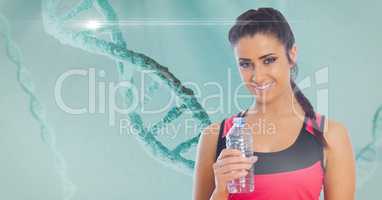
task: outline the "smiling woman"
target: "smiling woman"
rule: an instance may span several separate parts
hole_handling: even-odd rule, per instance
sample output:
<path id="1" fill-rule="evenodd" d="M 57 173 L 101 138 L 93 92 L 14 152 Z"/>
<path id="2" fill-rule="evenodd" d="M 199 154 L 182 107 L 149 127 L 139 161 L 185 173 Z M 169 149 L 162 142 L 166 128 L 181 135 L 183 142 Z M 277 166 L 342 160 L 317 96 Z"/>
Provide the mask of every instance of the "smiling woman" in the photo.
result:
<path id="1" fill-rule="evenodd" d="M 250 128 L 258 120 L 266 121 L 275 127 L 275 134 L 258 134 L 259 130 L 253 130 L 254 146 L 254 156 L 248 159 L 235 150 L 225 148 L 225 139 L 232 125 L 232 119 L 238 115 L 229 116 L 220 123 L 214 123 L 205 129 L 198 145 L 194 176 L 194 188 L 193 192 L 194 200 L 216 199 L 245 200 L 252 199 L 261 200 L 270 199 L 275 200 L 284 199 L 318 200 L 323 187 L 325 200 L 354 199 L 355 187 L 355 166 L 353 152 L 347 130 L 343 125 L 327 118 L 314 110 L 312 105 L 295 83 L 294 79 L 297 71 L 297 48 L 292 30 L 283 15 L 274 8 L 260 8 L 246 11 L 237 18 L 236 23 L 229 31 L 229 40 L 233 49 L 242 81 L 256 100 L 255 106 L 249 108 L 244 112 L 239 113 L 241 117 L 245 117 Z M 244 176 L 243 169 L 249 169 L 254 163 L 255 167 L 254 173 L 255 191 L 247 193 L 228 193 L 226 182 Z"/>
<path id="2" fill-rule="evenodd" d="M 263 34 L 256 34 L 254 37 L 246 36 L 240 39 L 234 48 L 236 57 L 238 57 L 238 63 L 239 69 L 242 79 L 249 90 L 251 92 L 261 101 L 270 100 L 277 94 L 282 94 L 283 91 L 288 91 L 290 77 L 288 71 L 293 66 L 288 66 L 288 61 L 283 45 L 274 37 Z M 295 46 L 291 51 L 292 55 L 291 59 L 295 60 L 296 48 Z"/>

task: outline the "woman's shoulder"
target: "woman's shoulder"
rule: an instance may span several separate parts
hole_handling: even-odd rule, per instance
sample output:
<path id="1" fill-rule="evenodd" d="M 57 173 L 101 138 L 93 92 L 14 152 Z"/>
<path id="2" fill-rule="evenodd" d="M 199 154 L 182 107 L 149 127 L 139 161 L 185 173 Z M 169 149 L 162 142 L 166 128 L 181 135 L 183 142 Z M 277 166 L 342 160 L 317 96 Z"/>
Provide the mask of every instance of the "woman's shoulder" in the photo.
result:
<path id="1" fill-rule="evenodd" d="M 214 162 L 216 149 L 218 142 L 218 138 L 220 126 L 220 122 L 214 122 L 209 125 L 203 129 L 199 138 L 198 144 L 197 147 L 196 161 L 197 166 L 201 165 L 205 166 L 209 166 Z"/>
<path id="2" fill-rule="evenodd" d="M 212 123 L 203 129 L 202 134 L 202 136 L 207 137 L 205 136 L 215 135 L 219 133 L 220 125 L 221 127 L 221 122 L 214 122 Z"/>
<path id="3" fill-rule="evenodd" d="M 220 128 L 221 124 L 220 122 L 214 122 L 209 125 L 202 130 L 199 140 L 199 146 L 203 146 L 205 148 L 211 148 L 215 146 L 216 146 Z"/>
<path id="4" fill-rule="evenodd" d="M 328 143 L 329 147 L 338 148 L 336 149 L 343 148 L 344 148 L 350 144 L 350 139 L 349 132 L 345 125 L 343 123 L 331 118 L 325 118 L 324 123 L 325 123 L 324 130 L 323 129 L 324 136 Z"/>
<path id="5" fill-rule="evenodd" d="M 325 166 L 326 186 L 333 187 L 342 181 L 343 188 L 351 188 L 354 192 L 355 174 L 355 156 L 353 148 L 351 143 L 350 136 L 348 130 L 344 124 L 332 119 L 326 120 L 327 126 L 324 132 L 324 136 L 328 144 L 328 148 L 325 148 L 324 152 L 326 165 Z M 325 193 L 329 192 L 324 196 L 330 196 L 329 194 L 336 190 L 328 189 Z"/>
<path id="6" fill-rule="evenodd" d="M 226 121 L 227 123 L 228 118 L 222 119 L 224 120 L 214 122 L 209 125 L 202 130 L 201 135 L 199 141 L 200 144 L 204 146 L 208 146 L 210 148 L 215 148 L 217 145 L 218 141 L 218 137 L 220 133 L 221 128 L 225 127 Z"/>

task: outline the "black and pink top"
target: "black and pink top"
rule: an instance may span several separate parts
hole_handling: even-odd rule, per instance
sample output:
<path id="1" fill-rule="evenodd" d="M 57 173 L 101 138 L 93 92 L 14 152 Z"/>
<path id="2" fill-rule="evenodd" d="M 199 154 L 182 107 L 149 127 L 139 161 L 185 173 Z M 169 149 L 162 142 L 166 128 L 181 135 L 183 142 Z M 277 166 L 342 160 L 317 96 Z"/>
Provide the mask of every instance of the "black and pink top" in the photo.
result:
<path id="1" fill-rule="evenodd" d="M 258 156 L 258 160 L 255 164 L 254 177 L 255 191 L 248 193 L 229 194 L 229 200 L 306 200 L 318 200 L 320 197 L 320 193 L 323 187 L 324 174 L 323 157 L 323 147 L 319 142 L 313 132 L 312 120 L 305 116 L 304 123 L 297 138 L 292 145 L 280 151 L 274 152 L 254 152 L 254 155 Z M 226 135 L 233 124 L 233 118 L 240 115 L 240 113 L 222 121 L 220 129 L 216 155 L 216 159 L 225 146 Z M 316 118 L 321 130 L 323 130 L 325 116 L 316 113 Z"/>

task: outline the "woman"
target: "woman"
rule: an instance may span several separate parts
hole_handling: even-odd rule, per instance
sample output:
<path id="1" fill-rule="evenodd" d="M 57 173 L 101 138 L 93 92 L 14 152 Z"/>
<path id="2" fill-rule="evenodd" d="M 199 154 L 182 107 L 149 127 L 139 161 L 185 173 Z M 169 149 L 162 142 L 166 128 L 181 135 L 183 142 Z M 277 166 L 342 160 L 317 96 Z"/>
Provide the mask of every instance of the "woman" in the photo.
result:
<path id="1" fill-rule="evenodd" d="M 254 147 L 254 156 L 250 158 L 241 157 L 239 151 L 225 148 L 225 137 L 232 124 L 232 119 L 235 115 L 226 119 L 221 123 L 213 123 L 203 131 L 197 149 L 197 156 L 194 175 L 193 200 L 251 199 L 262 200 L 269 199 L 273 200 L 290 199 L 316 200 L 320 198 L 320 193 L 323 188 L 325 200 L 349 200 L 354 199 L 355 191 L 355 165 L 353 151 L 347 129 L 343 125 L 315 112 L 310 102 L 299 89 L 293 80 L 297 67 L 297 50 L 293 34 L 289 25 L 282 14 L 273 8 L 261 8 L 246 11 L 237 18 L 235 25 L 229 30 L 229 40 L 233 48 L 242 80 L 250 92 L 255 96 L 256 102 L 255 106 L 239 114 L 246 118 L 247 126 L 254 127 L 258 121 L 274 126 L 274 132 L 265 132 L 253 128 Z M 253 164 L 255 168 L 255 191 L 250 193 L 232 194 L 228 193 L 226 186 L 227 181 L 246 175 Z"/>

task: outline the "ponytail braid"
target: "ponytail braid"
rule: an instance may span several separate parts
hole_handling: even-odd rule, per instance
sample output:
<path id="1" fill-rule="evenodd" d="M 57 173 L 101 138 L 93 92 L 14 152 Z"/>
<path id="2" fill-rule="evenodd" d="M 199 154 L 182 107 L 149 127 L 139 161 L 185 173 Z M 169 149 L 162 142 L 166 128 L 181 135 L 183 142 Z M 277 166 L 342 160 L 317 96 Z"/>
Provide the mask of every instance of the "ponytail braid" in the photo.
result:
<path id="1" fill-rule="evenodd" d="M 316 119 L 316 114 L 312 105 L 310 102 L 298 87 L 294 81 L 295 80 L 291 79 L 290 82 L 295 96 L 298 102 L 304 111 L 308 119 L 312 120 L 313 130 L 314 134 L 317 136 L 319 143 L 325 147 L 329 146 L 328 145 L 327 142 L 324 137 L 323 135 L 323 131 L 320 130 L 318 123 Z"/>

